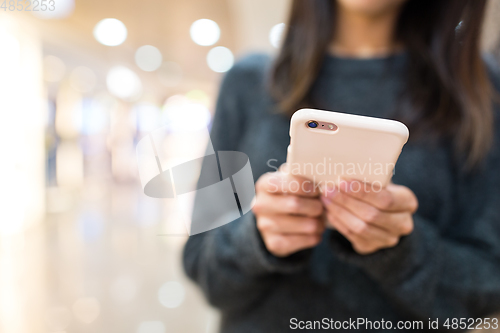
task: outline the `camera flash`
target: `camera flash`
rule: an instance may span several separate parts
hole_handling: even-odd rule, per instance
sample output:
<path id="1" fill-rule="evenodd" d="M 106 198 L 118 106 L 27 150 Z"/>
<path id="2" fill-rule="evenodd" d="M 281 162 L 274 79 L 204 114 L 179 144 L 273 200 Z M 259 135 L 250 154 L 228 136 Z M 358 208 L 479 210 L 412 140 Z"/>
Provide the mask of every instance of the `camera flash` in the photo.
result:
<path id="1" fill-rule="evenodd" d="M 333 129 L 333 125 L 329 124 L 331 125 L 328 125 L 329 129 Z"/>

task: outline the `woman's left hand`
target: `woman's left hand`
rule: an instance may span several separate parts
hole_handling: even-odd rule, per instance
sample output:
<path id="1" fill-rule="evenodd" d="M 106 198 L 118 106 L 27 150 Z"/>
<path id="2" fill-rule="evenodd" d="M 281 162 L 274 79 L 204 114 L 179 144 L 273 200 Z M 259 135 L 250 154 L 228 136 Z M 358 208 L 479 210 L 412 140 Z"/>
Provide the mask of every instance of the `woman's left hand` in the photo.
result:
<path id="1" fill-rule="evenodd" d="M 382 189 L 357 181 L 343 182 L 333 190 L 328 190 L 320 196 L 326 210 L 327 223 L 338 230 L 341 234 L 349 240 L 357 253 L 364 255 L 372 253 L 382 249 L 396 246 L 402 236 L 409 235 L 413 230 L 414 225 L 412 216 L 418 208 L 418 200 L 412 191 L 405 186 L 390 184 Z"/>

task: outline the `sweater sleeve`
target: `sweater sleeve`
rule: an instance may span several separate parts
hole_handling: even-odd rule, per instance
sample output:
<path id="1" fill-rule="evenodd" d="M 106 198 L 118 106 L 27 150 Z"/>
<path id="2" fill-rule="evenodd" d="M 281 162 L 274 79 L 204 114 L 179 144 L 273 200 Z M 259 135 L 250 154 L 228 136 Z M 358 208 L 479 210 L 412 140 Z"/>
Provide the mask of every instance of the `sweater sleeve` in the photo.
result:
<path id="1" fill-rule="evenodd" d="M 262 295 L 273 283 L 273 275 L 293 273 L 303 268 L 309 253 L 301 252 L 284 259 L 272 256 L 266 249 L 257 229 L 255 218 L 251 211 L 240 218 L 226 225 L 207 232 L 189 237 L 184 249 L 183 260 L 185 270 L 188 276 L 200 285 L 208 300 L 211 304 L 223 309 L 230 310 L 245 306 L 253 302 L 257 302 Z M 260 98 L 260 90 L 263 86 L 263 64 L 266 60 L 259 56 L 252 56 L 244 59 L 234 66 L 226 75 L 221 86 L 210 136 L 215 150 L 238 150 L 244 132 L 245 116 L 245 106 L 250 104 L 251 100 Z"/>
<path id="2" fill-rule="evenodd" d="M 337 232 L 333 233 L 329 243 L 340 259 L 359 266 L 380 285 L 386 294 L 396 305 L 405 314 L 417 319 L 440 318 L 441 325 L 446 318 L 474 318 L 490 315 L 500 310 L 500 133 L 497 118 L 495 139 L 489 155 L 479 169 L 472 173 L 462 174 L 458 177 L 457 192 L 457 219 L 448 230 L 439 230 L 433 222 L 421 216 L 417 213 L 414 217 L 415 230 L 412 234 L 403 238 L 396 247 L 382 250 L 370 255 L 362 256 L 355 253 L 347 240 Z"/>

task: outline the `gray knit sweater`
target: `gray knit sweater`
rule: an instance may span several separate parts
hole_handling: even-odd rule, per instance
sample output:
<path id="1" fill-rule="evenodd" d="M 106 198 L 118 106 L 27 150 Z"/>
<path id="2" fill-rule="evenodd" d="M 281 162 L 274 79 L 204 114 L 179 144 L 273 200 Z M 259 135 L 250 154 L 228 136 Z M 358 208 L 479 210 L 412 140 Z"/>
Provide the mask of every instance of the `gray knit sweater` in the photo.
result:
<path id="1" fill-rule="evenodd" d="M 184 250 L 184 263 L 187 274 L 201 287 L 209 302 L 222 311 L 222 333 L 266 332 L 273 333 L 293 331 L 300 327 L 312 329 L 308 331 L 330 331 L 335 325 L 362 331 L 397 331 L 398 321 L 423 321 L 422 332 L 428 330 L 430 320 L 439 319 L 440 329 L 445 329 L 446 318 L 467 318 L 469 323 L 475 318 L 489 315 L 500 310 L 500 133 L 499 108 L 495 106 L 496 130 L 494 147 L 481 168 L 471 173 L 464 172 L 456 162 L 449 144 L 411 141 L 405 147 L 396 166 L 393 182 L 409 187 L 419 199 L 419 210 L 414 216 L 415 230 L 395 247 L 364 256 L 355 253 L 347 240 L 336 231 L 327 230 L 321 243 L 313 249 L 300 252 L 284 259 L 275 257 L 267 251 L 257 230 L 254 215 L 250 212 L 232 223 L 208 232 L 190 237 Z M 211 134 L 214 150 L 241 151 L 249 156 L 255 180 L 285 162 L 289 136 L 289 117 L 278 114 L 266 88 L 266 78 L 269 72 L 270 58 L 262 55 L 251 55 L 240 61 L 228 73 L 222 83 Z M 399 94 L 406 63 L 406 54 L 380 59 L 358 60 L 326 56 L 318 78 L 311 90 L 311 103 L 317 108 L 378 117 L 390 117 Z M 493 62 L 487 60 L 490 76 L 496 88 L 500 92 L 500 74 Z M 391 323 L 393 329 L 375 329 L 382 321 Z M 373 323 L 352 327 L 358 317 Z"/>

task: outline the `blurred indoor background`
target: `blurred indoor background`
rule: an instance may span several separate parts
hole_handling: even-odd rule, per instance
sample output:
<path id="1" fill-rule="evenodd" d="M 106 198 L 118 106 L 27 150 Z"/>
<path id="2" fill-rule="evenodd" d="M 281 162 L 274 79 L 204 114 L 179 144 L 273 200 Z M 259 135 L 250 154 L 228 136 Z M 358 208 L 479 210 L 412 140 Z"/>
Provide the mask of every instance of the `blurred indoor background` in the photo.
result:
<path id="1" fill-rule="evenodd" d="M 0 0 L 0 145 L 1 149 L 0 178 L 0 332 L 10 333 L 117 332 L 124 333 L 217 332 L 218 312 L 207 305 L 198 289 L 185 277 L 181 265 L 181 253 L 187 234 L 164 235 L 176 220 L 168 201 L 149 198 L 144 195 L 138 177 L 134 146 L 148 132 L 166 125 L 173 119 L 188 119 L 202 126 L 209 125 L 213 113 L 218 86 L 223 75 L 239 57 L 250 52 L 276 53 L 290 0 L 100 0 L 18 0 Z M 484 49 L 499 54 L 500 0 L 491 0 L 483 43 Z"/>

